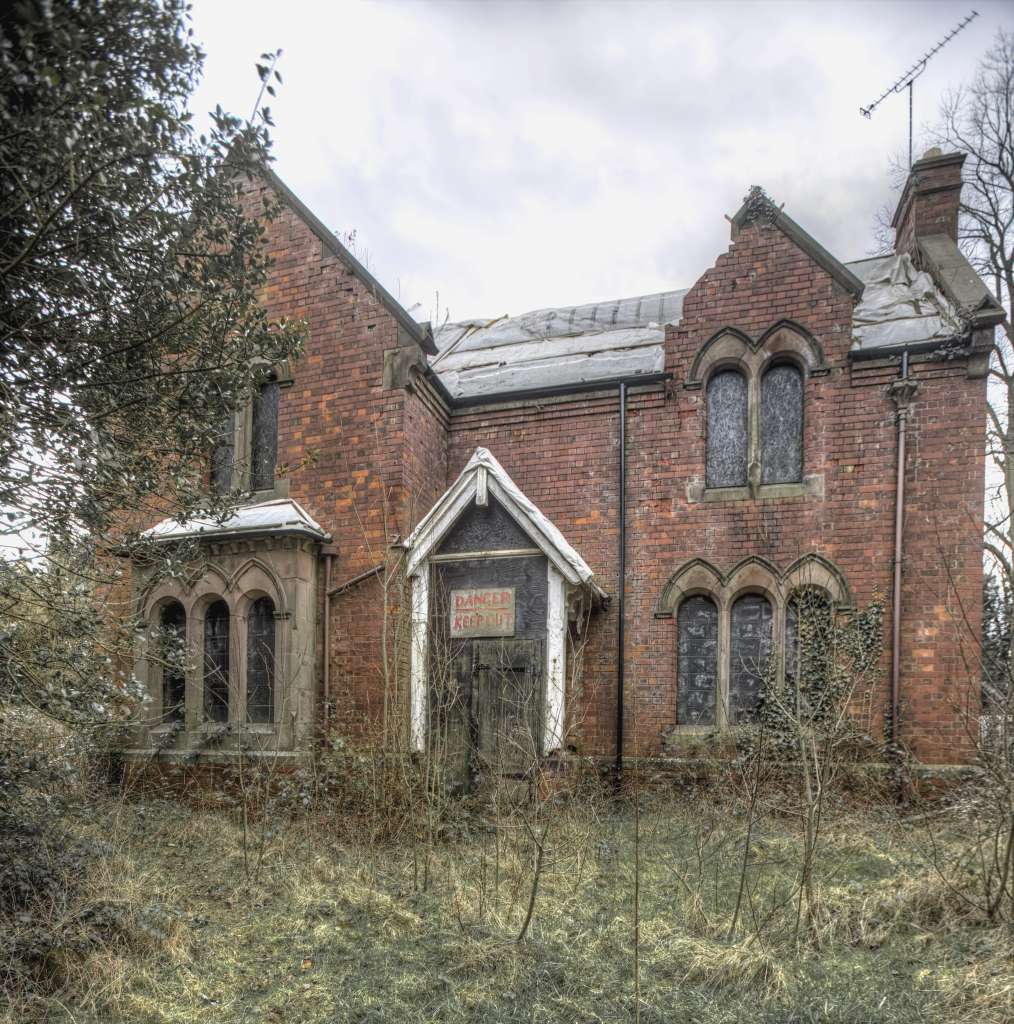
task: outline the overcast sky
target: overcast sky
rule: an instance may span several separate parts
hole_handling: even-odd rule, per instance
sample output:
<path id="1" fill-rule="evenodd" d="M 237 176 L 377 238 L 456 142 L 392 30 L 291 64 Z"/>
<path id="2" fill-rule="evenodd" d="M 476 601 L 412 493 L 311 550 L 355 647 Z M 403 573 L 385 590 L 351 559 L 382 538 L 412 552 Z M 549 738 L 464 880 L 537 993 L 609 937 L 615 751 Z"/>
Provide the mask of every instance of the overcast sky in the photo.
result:
<path id="1" fill-rule="evenodd" d="M 441 319 L 501 315 L 690 286 L 728 245 L 728 223 L 750 185 L 760 184 L 809 232 L 841 259 L 859 259 L 872 251 L 875 211 L 890 200 L 890 158 L 907 154 L 907 96 L 890 96 L 868 121 L 858 114 L 969 11 L 971 2 L 600 3 L 355 3 L 300 0 L 194 0 L 194 27 L 209 56 L 194 110 L 221 106 L 249 116 L 259 85 L 252 65 L 261 52 L 281 47 L 283 84 L 273 105 L 276 171 L 325 223 L 340 233 L 356 231 L 356 252 L 385 285 L 423 320 L 433 315 L 439 290 Z M 920 126 L 933 118 L 943 93 L 968 79 L 1000 26 L 1014 27 L 1008 4 L 975 1 L 980 16 L 931 61 L 915 88 L 916 154 L 920 155 Z"/>

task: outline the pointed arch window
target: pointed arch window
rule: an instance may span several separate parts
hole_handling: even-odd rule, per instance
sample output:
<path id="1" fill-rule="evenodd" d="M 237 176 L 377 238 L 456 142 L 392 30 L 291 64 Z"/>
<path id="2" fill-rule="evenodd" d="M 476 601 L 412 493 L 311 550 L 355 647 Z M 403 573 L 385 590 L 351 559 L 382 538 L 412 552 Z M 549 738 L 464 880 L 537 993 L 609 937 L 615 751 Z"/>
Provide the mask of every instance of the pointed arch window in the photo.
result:
<path id="1" fill-rule="evenodd" d="M 279 381 L 273 376 L 262 384 L 253 402 L 250 451 L 250 489 L 254 491 L 269 490 L 274 487 L 277 456 L 278 436 Z"/>
<path id="2" fill-rule="evenodd" d="M 271 723 L 274 719 L 276 676 L 276 631 L 275 606 L 270 597 L 263 596 L 253 602 L 247 617 L 247 669 L 246 673 L 247 713 L 250 722 Z"/>
<path id="3" fill-rule="evenodd" d="M 216 600 L 207 609 L 204 620 L 204 712 L 206 720 L 213 722 L 227 722 L 229 718 L 230 662 L 230 616 L 227 604 L 222 600 Z"/>
<path id="4" fill-rule="evenodd" d="M 761 380 L 760 419 L 760 459 L 762 484 L 798 483 L 802 480 L 803 460 L 803 375 L 798 367 L 790 363 L 779 362 L 767 369 Z"/>
<path id="5" fill-rule="evenodd" d="M 716 704 L 718 689 L 718 607 L 710 597 L 695 596 L 687 599 L 680 606 L 678 614 L 678 722 L 684 725 L 714 725 L 716 721 Z"/>
<path id="6" fill-rule="evenodd" d="M 829 678 L 833 653 L 833 604 L 829 594 L 817 586 L 804 586 L 794 591 L 787 602 L 785 616 L 785 681 L 794 690 L 797 686 L 810 714 L 820 710 L 808 703 L 818 695 L 827 692 L 824 684 Z"/>
<path id="7" fill-rule="evenodd" d="M 214 436 L 210 459 L 210 483 L 212 492 L 221 494 L 233 491 L 270 491 L 280 487 L 276 477 L 278 450 L 278 426 L 281 388 L 291 384 L 291 377 L 280 378 L 273 370 L 255 392 L 251 401 L 238 410 L 225 416 Z"/>
<path id="8" fill-rule="evenodd" d="M 761 594 L 744 594 L 732 604 L 730 627 L 730 657 L 728 719 L 730 724 L 745 724 L 756 718 L 763 677 L 769 666 L 772 649 L 772 628 L 773 612 L 771 602 Z"/>
<path id="9" fill-rule="evenodd" d="M 748 391 L 746 377 L 737 369 L 723 369 L 711 376 L 707 386 L 707 434 L 706 479 L 708 488 L 745 486 L 748 481 L 749 428 L 748 423 Z"/>
<path id="10" fill-rule="evenodd" d="M 229 413 L 222 423 L 216 437 L 211 460 L 211 484 L 213 492 L 217 494 L 226 494 L 232 490 L 235 459 L 235 441 L 236 419 L 235 413 Z"/>
<path id="11" fill-rule="evenodd" d="M 162 666 L 162 710 L 164 722 L 183 722 L 185 712 L 186 613 L 179 601 L 172 601 L 162 607 L 159 618 L 160 632 L 160 648 L 159 655 Z"/>

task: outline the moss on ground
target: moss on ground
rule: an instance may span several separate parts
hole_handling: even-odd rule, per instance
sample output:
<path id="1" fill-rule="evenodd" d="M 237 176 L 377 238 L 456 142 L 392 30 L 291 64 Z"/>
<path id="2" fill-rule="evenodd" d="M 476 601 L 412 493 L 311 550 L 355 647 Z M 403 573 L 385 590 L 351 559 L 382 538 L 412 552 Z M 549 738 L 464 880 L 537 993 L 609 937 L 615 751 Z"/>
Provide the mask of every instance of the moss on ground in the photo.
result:
<path id="1" fill-rule="evenodd" d="M 255 823 L 245 842 L 235 811 L 188 808 L 172 802 L 109 800 L 68 824 L 73 835 L 101 846 L 65 920 L 93 920 L 96 906 L 116 921 L 123 941 L 70 945 L 57 990 L 16 997 L 0 1015 L 5 1024 L 43 1020 L 133 1022 L 138 1024 L 262 1022 L 624 1022 L 634 1020 L 633 937 L 633 820 L 628 806 L 561 804 L 548 838 L 546 864 L 528 937 L 517 943 L 531 888 L 532 848 L 525 829 L 501 827 L 499 847 L 488 823 L 467 825 L 437 846 L 384 845 L 350 836 L 331 818 L 302 817 L 264 837 Z M 798 846 L 792 823 L 771 817 L 755 830 L 737 934 L 729 935 L 744 853 L 745 822 L 735 811 L 648 798 L 641 817 L 640 1018 L 642 1022 L 963 1022 L 989 1024 L 1014 1019 L 1011 933 L 983 924 L 932 871 L 924 833 L 877 811 L 841 811 L 829 827 L 820 866 L 823 919 L 817 934 L 799 942 L 793 937 Z"/>

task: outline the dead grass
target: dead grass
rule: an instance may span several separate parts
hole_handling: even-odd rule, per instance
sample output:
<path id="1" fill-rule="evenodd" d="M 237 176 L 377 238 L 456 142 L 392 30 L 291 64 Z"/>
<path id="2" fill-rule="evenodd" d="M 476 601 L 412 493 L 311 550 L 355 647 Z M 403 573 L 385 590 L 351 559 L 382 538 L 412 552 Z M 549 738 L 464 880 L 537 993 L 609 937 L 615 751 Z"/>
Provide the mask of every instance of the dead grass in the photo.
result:
<path id="1" fill-rule="evenodd" d="M 525 943 L 515 941 L 525 911 L 532 854 L 520 829 L 501 834 L 498 877 L 493 835 L 481 828 L 432 850 L 428 889 L 420 884 L 420 851 L 409 844 L 358 843 L 327 818 L 289 821 L 270 840 L 259 880 L 244 880 L 241 829 L 230 811 L 188 809 L 173 802 L 105 800 L 65 823 L 71 833 L 99 849 L 53 930 L 65 936 L 58 986 L 14 997 L 0 1013 L 3 1024 L 49 1021 L 226 1024 L 245 1022 L 615 1022 L 632 1020 L 632 824 L 628 810 L 607 803 L 560 806 L 532 928 Z M 736 936 L 727 935 L 743 856 L 743 822 L 733 808 L 714 809 L 717 839 L 698 864 L 695 840 L 702 828 L 702 804 L 654 799 L 642 809 L 641 1020 L 716 1023 L 740 1021 L 932 1022 L 994 1024 L 1014 1019 L 1011 934 L 985 927 L 933 874 L 916 834 L 885 814 L 842 812 L 829 829 L 821 889 L 825 921 L 819 947 L 792 941 L 796 838 L 791 822 L 767 821 L 757 830 L 748 875 L 749 905 Z"/>

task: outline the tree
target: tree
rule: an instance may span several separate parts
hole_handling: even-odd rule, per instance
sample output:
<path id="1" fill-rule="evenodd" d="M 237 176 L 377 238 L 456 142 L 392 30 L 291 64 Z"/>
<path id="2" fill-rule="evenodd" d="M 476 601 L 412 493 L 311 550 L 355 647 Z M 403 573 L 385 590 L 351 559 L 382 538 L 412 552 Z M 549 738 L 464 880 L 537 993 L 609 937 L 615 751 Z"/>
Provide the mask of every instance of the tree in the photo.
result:
<path id="1" fill-rule="evenodd" d="M 149 558 L 171 572 L 175 556 L 143 543 L 140 530 L 161 516 L 224 515 L 237 501 L 237 495 L 209 496 L 205 485 L 209 456 L 222 422 L 248 399 L 272 365 L 298 354 L 302 326 L 270 321 L 259 301 L 269 267 L 263 222 L 245 216 L 240 199 L 244 184 L 270 158 L 268 107 L 247 122 L 216 109 L 206 135 L 196 130 L 188 104 L 203 63 L 183 0 L 21 0 L 0 12 L 0 512 L 8 558 L 0 558 L 0 707 L 17 700 L 78 721 L 102 717 L 130 685 L 122 660 L 135 641 L 131 631 L 112 632 L 102 606 L 125 578 L 123 553 Z M 273 60 L 258 66 L 262 91 L 272 93 Z"/>
<path id="2" fill-rule="evenodd" d="M 966 804 L 971 863 L 975 865 L 981 896 L 978 904 L 990 919 L 1014 918 L 1014 692 L 1010 672 L 1014 669 L 1008 613 L 1014 580 L 1014 402 L 1014 140 L 1014 33 L 1001 30 L 983 59 L 971 84 L 952 93 L 944 102 L 934 141 L 966 154 L 958 239 L 965 253 L 1007 311 L 1007 319 L 998 333 L 989 381 L 987 453 L 995 468 L 996 483 L 988 488 L 984 544 L 995 581 L 985 590 L 983 644 L 974 668 L 984 689 L 984 719 L 968 722 L 976 741 L 980 773 L 968 792 Z"/>
<path id="3" fill-rule="evenodd" d="M 987 523 L 986 547 L 1008 584 L 1014 579 L 1009 497 L 1014 496 L 1014 320 L 1011 303 L 1014 298 L 1014 96 L 1014 34 L 1000 30 L 993 45 L 982 60 L 971 85 L 955 90 L 945 99 L 934 138 L 942 146 L 966 153 L 958 240 L 970 261 L 1009 313 L 999 333 L 990 378 L 988 453 L 1000 472 L 989 507 L 996 511 Z"/>

